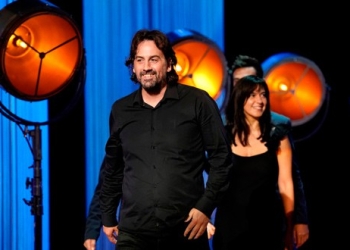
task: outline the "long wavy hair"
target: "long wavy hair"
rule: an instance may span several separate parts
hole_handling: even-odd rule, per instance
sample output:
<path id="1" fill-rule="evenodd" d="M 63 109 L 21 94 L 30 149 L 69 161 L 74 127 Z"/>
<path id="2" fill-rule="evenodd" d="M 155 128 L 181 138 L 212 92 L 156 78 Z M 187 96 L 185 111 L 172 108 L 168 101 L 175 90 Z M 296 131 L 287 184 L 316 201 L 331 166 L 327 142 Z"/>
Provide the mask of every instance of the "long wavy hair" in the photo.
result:
<path id="1" fill-rule="evenodd" d="M 133 70 L 133 65 L 138 46 L 142 41 L 146 40 L 150 40 L 154 41 L 158 49 L 162 51 L 167 61 L 171 65 L 171 69 L 166 75 L 168 83 L 173 83 L 178 82 L 179 78 L 174 68 L 177 63 L 177 59 L 175 53 L 169 40 L 165 34 L 158 30 L 151 30 L 143 29 L 136 32 L 132 40 L 129 56 L 125 62 L 125 65 L 129 68 L 131 75 L 130 79 L 136 83 L 138 83 L 137 77 Z"/>
<path id="2" fill-rule="evenodd" d="M 259 138 L 263 142 L 267 142 L 270 135 L 271 127 L 271 116 L 270 107 L 269 92 L 267 84 L 263 78 L 253 75 L 249 75 L 251 76 L 246 76 L 240 79 L 234 87 L 227 104 L 225 111 L 227 125 L 226 126 L 230 133 L 233 144 L 236 145 L 235 139 L 237 135 L 240 142 L 243 146 L 249 145 L 248 141 L 248 137 L 250 133 L 250 129 L 245 117 L 244 110 L 244 106 L 246 102 L 249 97 L 257 88 L 262 89 L 266 92 L 266 96 L 267 100 L 266 107 L 262 115 L 259 119 L 259 123 L 261 134 Z"/>

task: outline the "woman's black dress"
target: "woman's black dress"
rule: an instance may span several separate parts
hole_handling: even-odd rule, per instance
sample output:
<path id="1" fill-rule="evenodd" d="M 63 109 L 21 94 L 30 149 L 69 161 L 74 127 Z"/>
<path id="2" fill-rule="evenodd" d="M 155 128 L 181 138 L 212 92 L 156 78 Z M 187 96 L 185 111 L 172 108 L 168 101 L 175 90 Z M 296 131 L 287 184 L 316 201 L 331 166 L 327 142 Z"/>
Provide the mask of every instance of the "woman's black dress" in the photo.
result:
<path id="1" fill-rule="evenodd" d="M 213 250 L 240 250 L 261 249 L 278 250 L 283 249 L 283 223 L 284 217 L 283 206 L 278 189 L 277 183 L 278 175 L 278 166 L 276 152 L 280 139 L 286 135 L 287 131 L 282 128 L 273 129 L 275 133 L 267 145 L 267 152 L 249 157 L 244 157 L 232 154 L 234 165 L 230 187 L 223 201 L 217 208 L 215 218 L 215 223 L 216 231 L 213 237 Z"/>

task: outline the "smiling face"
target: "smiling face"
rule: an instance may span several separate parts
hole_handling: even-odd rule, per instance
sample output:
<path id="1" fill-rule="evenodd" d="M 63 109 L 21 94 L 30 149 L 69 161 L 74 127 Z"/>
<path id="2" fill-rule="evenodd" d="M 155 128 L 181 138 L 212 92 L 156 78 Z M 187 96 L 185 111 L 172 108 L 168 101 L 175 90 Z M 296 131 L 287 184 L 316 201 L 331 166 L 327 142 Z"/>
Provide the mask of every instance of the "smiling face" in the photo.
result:
<path id="1" fill-rule="evenodd" d="M 267 102 L 266 92 L 264 88 L 258 86 L 250 95 L 246 100 L 244 104 L 244 113 L 247 119 L 251 118 L 258 119 L 262 116 L 264 111 L 265 111 Z"/>
<path id="2" fill-rule="evenodd" d="M 160 89 L 166 85 L 166 75 L 171 69 L 171 65 L 167 62 L 165 57 L 161 50 L 158 49 L 154 41 L 150 40 L 143 40 L 138 46 L 133 65 L 133 72 L 136 74 L 138 81 L 146 91 L 150 91 L 156 89 Z"/>

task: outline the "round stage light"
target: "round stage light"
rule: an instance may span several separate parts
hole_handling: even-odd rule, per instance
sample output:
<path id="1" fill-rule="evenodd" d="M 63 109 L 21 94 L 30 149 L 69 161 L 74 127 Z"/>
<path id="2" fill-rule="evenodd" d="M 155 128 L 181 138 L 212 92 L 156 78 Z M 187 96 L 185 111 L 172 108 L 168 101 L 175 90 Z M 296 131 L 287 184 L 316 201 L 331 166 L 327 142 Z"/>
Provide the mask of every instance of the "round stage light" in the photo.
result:
<path id="1" fill-rule="evenodd" d="M 82 64 L 84 56 L 82 39 L 78 28 L 71 16 L 58 8 L 54 5 L 47 2 L 39 1 L 15 1 L 3 8 L 0 13 L 0 85 L 12 95 L 20 99 L 28 101 L 40 101 L 51 97 L 61 91 L 67 86 Z"/>
<path id="2" fill-rule="evenodd" d="M 262 63 L 265 78 L 270 90 L 270 95 L 271 109 L 276 112 L 284 115 L 290 118 L 293 126 L 297 126 L 306 123 L 318 113 L 324 101 L 326 93 L 326 86 L 323 74 L 316 64 L 307 58 L 291 53 L 279 53 L 270 57 Z"/>
<path id="3" fill-rule="evenodd" d="M 178 62 L 175 68 L 179 76 L 179 81 L 180 83 L 196 87 L 205 90 L 213 99 L 217 100 L 221 95 L 227 80 L 227 64 L 225 56 L 220 49 L 214 42 L 197 32 L 192 30 L 182 29 L 178 29 L 174 31 L 167 34 L 167 35 L 171 42 L 175 51 Z"/>

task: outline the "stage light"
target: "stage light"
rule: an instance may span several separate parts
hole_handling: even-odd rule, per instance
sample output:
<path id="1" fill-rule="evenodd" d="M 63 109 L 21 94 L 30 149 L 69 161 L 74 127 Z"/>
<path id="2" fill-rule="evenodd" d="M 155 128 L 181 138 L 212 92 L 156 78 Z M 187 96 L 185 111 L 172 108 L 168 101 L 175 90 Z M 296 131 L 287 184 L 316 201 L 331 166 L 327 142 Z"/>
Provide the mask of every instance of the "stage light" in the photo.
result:
<path id="1" fill-rule="evenodd" d="M 75 23 L 69 15 L 52 4 L 44 1 L 32 0 L 18 0 L 4 7 L 0 13 L 0 83 L 3 88 L 12 95 L 20 99 L 28 101 L 38 101 L 50 98 L 58 93 L 67 87 L 82 64 L 84 51 L 83 52 L 82 39 L 79 30 Z"/>
<path id="2" fill-rule="evenodd" d="M 40 125 L 46 125 L 62 117 L 71 109 L 81 95 L 85 81 L 85 58 L 82 38 L 78 27 L 70 15 L 49 2 L 36 0 L 18 0 L 9 4 L 0 10 L 0 86 L 11 95 L 22 100 L 27 104 L 32 107 L 46 99 L 59 99 L 61 92 L 67 94 L 64 90 L 75 91 L 74 96 L 69 100 L 67 105 L 61 113 L 45 122 L 30 121 L 15 114 L 0 101 L 0 113 L 18 125 L 24 124 L 25 128 L 21 128 L 33 154 L 34 161 L 33 166 L 34 177 L 26 182 L 26 186 L 32 188 L 32 199 L 28 201 L 24 199 L 25 203 L 31 207 L 31 212 L 35 217 L 35 250 L 42 250 L 42 225 L 41 217 L 43 213 L 42 199 L 41 152 L 41 132 Z M 29 130 L 27 126 L 34 126 L 34 130 Z M 28 142 L 30 136 L 33 143 Z"/>
<path id="3" fill-rule="evenodd" d="M 184 29 L 178 29 L 167 34 L 167 35 L 171 42 L 175 51 L 178 62 L 175 68 L 179 76 L 179 81 L 180 83 L 196 87 L 205 90 L 214 100 L 218 100 L 224 93 L 223 93 L 227 84 L 228 77 L 227 72 L 227 63 L 224 55 L 216 43 L 215 43 L 206 37 L 195 31 Z"/>
<path id="4" fill-rule="evenodd" d="M 276 112 L 284 115 L 290 118 L 293 126 L 301 125 L 311 120 L 320 110 L 325 99 L 327 88 L 323 74 L 316 64 L 307 58 L 291 53 L 279 53 L 270 57 L 262 63 L 265 78 L 269 87 L 270 93 L 271 109 Z"/>

